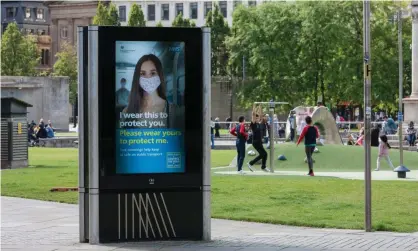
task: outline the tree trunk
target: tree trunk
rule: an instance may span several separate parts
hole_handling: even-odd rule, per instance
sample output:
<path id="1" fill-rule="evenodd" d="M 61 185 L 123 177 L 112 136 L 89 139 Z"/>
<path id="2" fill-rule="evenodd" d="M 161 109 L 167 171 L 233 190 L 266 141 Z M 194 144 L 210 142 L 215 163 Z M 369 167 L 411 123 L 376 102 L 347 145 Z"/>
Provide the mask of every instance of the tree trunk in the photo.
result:
<path id="1" fill-rule="evenodd" d="M 319 74 L 317 71 L 316 74 L 315 79 L 314 92 L 314 96 L 315 104 L 313 105 L 316 105 L 318 101 L 318 92 L 317 88 L 318 89 Z"/>
<path id="2" fill-rule="evenodd" d="M 325 91 L 324 82 L 323 75 L 321 73 L 321 85 L 320 90 L 321 88 L 322 101 L 322 103 L 325 107 L 326 105 Z"/>

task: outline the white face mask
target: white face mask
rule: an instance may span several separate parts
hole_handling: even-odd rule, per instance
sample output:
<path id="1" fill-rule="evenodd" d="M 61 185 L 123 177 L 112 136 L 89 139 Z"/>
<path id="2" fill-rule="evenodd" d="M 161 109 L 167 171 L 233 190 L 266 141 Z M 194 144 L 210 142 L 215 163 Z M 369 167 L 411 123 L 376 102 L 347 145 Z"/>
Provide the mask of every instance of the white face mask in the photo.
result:
<path id="1" fill-rule="evenodd" d="M 140 77 L 140 85 L 145 92 L 150 93 L 154 92 L 160 85 L 161 83 L 159 76 L 154 76 L 150 78 L 148 78 Z"/>

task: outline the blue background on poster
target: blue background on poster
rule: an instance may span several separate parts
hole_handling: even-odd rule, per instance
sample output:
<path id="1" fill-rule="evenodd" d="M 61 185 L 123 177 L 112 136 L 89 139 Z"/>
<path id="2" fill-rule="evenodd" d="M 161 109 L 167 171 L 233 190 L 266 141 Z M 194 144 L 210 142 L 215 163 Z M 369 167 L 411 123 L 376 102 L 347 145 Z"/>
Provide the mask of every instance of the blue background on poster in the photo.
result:
<path id="1" fill-rule="evenodd" d="M 185 171 L 184 139 L 184 135 L 162 137 L 163 132 L 171 132 L 174 134 L 180 132 L 179 130 L 171 129 L 118 129 L 116 137 L 117 138 L 116 145 L 116 173 L 121 174 L 134 174 L 157 173 L 181 173 Z M 121 135 L 120 130 L 125 130 L 131 133 L 136 132 L 141 132 L 142 136 L 127 136 Z M 131 140 L 138 140 L 147 143 L 120 144 L 121 140 L 127 140 L 128 143 Z M 154 135 L 159 133 L 159 136 L 145 136 L 144 132 L 153 132 Z M 162 140 L 167 140 L 167 143 L 156 143 Z M 151 142 L 153 139 L 154 143 Z"/>

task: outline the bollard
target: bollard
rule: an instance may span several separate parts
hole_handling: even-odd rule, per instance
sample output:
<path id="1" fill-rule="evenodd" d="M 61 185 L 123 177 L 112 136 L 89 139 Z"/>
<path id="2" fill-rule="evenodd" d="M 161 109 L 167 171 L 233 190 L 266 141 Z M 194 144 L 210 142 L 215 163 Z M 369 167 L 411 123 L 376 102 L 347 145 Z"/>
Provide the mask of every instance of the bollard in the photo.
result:
<path id="1" fill-rule="evenodd" d="M 400 166 L 396 168 L 395 167 L 394 172 L 398 172 L 397 173 L 398 178 L 406 178 L 406 172 L 410 172 L 410 170 L 404 166 Z"/>

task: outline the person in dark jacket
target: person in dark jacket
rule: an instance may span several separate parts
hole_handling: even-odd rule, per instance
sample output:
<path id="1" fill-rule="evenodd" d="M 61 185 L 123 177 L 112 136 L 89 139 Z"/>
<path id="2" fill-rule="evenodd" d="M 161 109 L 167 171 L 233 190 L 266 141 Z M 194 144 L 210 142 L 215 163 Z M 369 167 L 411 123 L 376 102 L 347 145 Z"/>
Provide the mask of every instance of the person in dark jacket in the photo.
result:
<path id="1" fill-rule="evenodd" d="M 227 124 L 226 122 L 226 129 L 229 130 L 230 129 L 230 125 L 231 123 L 229 122 L 233 122 L 232 121 L 231 117 L 228 117 L 226 120 Z"/>
<path id="2" fill-rule="evenodd" d="M 371 146 L 374 147 L 378 147 L 379 145 L 379 140 L 380 130 L 378 124 L 375 124 L 375 125 L 371 132 Z"/>
<path id="3" fill-rule="evenodd" d="M 37 138 L 47 138 L 47 133 L 45 127 L 46 126 L 42 123 L 40 123 L 39 126 L 39 131 L 37 133 Z"/>
<path id="4" fill-rule="evenodd" d="M 214 134 L 215 124 L 212 119 L 212 116 L 211 118 L 211 126 L 210 130 L 211 134 L 211 149 L 214 149 L 215 148 L 214 139 Z"/>
<path id="5" fill-rule="evenodd" d="M 304 139 L 305 147 L 305 152 L 307 159 L 309 170 L 308 176 L 314 176 L 312 155 L 316 146 L 316 141 L 319 137 L 319 131 L 317 127 L 312 125 L 312 119 L 310 116 L 306 116 L 305 120 L 307 125 L 303 128 L 302 132 L 297 142 L 297 147 L 303 138 Z"/>
<path id="6" fill-rule="evenodd" d="M 231 134 L 235 136 L 236 136 L 237 159 L 238 174 L 244 174 L 242 167 L 244 162 L 245 156 L 246 146 L 246 142 L 248 138 L 248 133 L 246 132 L 245 125 L 245 117 L 241 115 L 238 119 L 239 123 L 234 127 L 231 128 L 230 133 Z"/>
<path id="7" fill-rule="evenodd" d="M 267 157 L 267 153 L 263 146 L 263 133 L 266 129 L 266 127 L 264 123 L 259 121 L 262 113 L 262 109 L 260 105 L 259 107 L 254 106 L 253 108 L 251 124 L 250 125 L 253 134 L 253 139 L 252 144 L 254 148 L 259 154 L 259 155 L 248 163 L 248 168 L 252 171 L 254 171 L 252 166 L 260 160 L 262 160 L 261 169 L 266 172 L 270 171 L 266 166 Z"/>
<path id="8" fill-rule="evenodd" d="M 219 118 L 215 118 L 215 138 L 219 138 L 220 137 L 220 133 L 219 131 L 221 128 L 219 121 Z"/>

